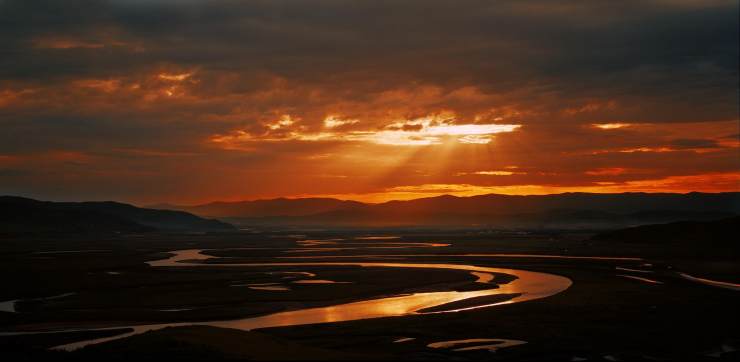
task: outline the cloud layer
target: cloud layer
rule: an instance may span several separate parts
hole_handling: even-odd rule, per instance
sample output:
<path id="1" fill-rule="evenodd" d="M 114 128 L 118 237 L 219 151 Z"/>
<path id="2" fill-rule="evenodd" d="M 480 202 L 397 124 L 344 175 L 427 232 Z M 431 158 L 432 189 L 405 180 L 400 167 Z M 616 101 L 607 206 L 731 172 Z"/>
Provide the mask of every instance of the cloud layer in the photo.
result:
<path id="1" fill-rule="evenodd" d="M 520 194 L 540 190 L 672 191 L 740 189 L 738 150 L 738 1 L 442 1 L 430 0 L 388 1 L 122 1 L 0 1 L 0 178 L 0 191 L 46 198 L 120 199 L 139 202 L 166 201 L 183 202 L 280 196 L 325 195 L 380 199 L 399 190 L 428 194 L 429 185 L 454 185 L 456 192 L 498 191 Z"/>

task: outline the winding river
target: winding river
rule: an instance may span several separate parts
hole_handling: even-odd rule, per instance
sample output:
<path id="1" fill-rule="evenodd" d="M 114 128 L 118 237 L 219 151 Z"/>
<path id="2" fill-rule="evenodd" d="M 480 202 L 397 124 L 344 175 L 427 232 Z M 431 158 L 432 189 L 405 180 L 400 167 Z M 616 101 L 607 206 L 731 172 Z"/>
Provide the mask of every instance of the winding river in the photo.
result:
<path id="1" fill-rule="evenodd" d="M 516 279 L 507 283 L 497 285 L 494 277 L 492 281 L 485 277 L 485 282 L 498 287 L 489 289 L 470 291 L 452 291 L 415 293 L 360 301 L 325 307 L 310 308 L 276 313 L 262 316 L 232 320 L 203 322 L 187 322 L 138 325 L 116 328 L 132 328 L 132 332 L 109 337 L 89 340 L 62 345 L 53 348 L 63 350 L 74 350 L 85 346 L 122 338 L 168 327 L 195 325 L 203 325 L 244 330 L 251 330 L 261 328 L 337 322 L 375 318 L 437 313 L 447 313 L 521 302 L 548 297 L 566 290 L 572 283 L 570 279 L 555 275 L 521 270 L 458 264 L 432 263 L 341 262 L 301 262 L 213 264 L 198 262 L 215 257 L 203 254 L 201 249 L 175 250 L 169 258 L 148 262 L 153 267 L 202 267 L 217 268 L 222 267 L 329 266 L 355 266 L 371 268 L 416 268 L 461 270 L 478 273 L 495 273 L 513 275 Z M 91 330 L 109 330 L 114 328 L 100 328 Z M 477 274 L 480 278 L 484 274 Z"/>

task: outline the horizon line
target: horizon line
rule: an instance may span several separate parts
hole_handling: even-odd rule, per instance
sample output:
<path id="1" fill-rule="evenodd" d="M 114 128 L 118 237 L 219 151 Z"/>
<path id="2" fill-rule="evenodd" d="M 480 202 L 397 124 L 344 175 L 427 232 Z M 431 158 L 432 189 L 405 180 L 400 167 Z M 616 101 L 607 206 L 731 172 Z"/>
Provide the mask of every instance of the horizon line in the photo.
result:
<path id="1" fill-rule="evenodd" d="M 572 191 L 541 194 L 515 194 L 493 193 L 470 195 L 455 195 L 447 193 L 430 196 L 407 199 L 393 199 L 380 202 L 371 202 L 320 195 L 314 196 L 309 195 L 303 196 L 282 196 L 267 198 L 243 199 L 231 201 L 217 200 L 191 204 L 181 204 L 165 202 L 151 203 L 141 203 L 125 201 L 120 201 L 113 199 L 102 199 L 98 200 L 92 199 L 72 200 L 47 199 L 28 196 L 24 196 L 8 194 L 2 194 L 0 197 L 13 197 L 29 199 L 38 201 L 57 202 L 113 202 L 127 204 L 142 208 L 154 208 L 161 206 L 194 207 L 220 203 L 229 204 L 249 202 L 264 202 L 280 200 L 304 200 L 315 199 L 332 200 L 344 202 L 353 202 L 371 205 L 377 205 L 395 202 L 404 202 L 447 197 L 464 199 L 469 198 L 491 196 L 520 197 L 539 197 L 576 194 L 597 195 L 621 195 L 634 194 L 667 195 L 710 194 L 739 194 L 740 190 L 733 191 L 697 191 L 675 192 L 657 191 L 659 192 L 641 191 L 609 192 L 586 192 Z"/>

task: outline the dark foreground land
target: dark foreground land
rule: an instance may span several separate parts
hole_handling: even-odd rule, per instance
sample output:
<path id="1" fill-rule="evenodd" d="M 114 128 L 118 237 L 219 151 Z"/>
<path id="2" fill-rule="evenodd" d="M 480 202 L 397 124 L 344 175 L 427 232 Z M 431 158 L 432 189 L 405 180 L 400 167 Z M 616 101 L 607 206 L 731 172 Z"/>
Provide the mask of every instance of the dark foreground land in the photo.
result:
<path id="1" fill-rule="evenodd" d="M 1 335 L 0 354 L 5 359 L 175 359 L 342 360 L 352 359 L 477 360 L 515 359 L 532 360 L 614 360 L 737 359 L 740 346 L 740 291 L 706 285 L 682 278 L 679 272 L 710 279 L 740 284 L 737 247 L 726 247 L 719 252 L 697 252 L 697 244 L 598 239 L 586 234 L 505 232 L 484 230 L 373 230 L 346 231 L 300 230 L 287 232 L 253 231 L 198 234 L 150 233 L 124 236 L 48 238 L 30 236 L 9 238 L 0 242 L 0 266 L 3 278 L 0 301 L 18 300 L 10 311 L 6 302 L 0 315 L 0 332 L 78 330 L 47 334 Z M 450 313 L 415 315 L 263 329 L 248 331 L 200 326 L 168 328 L 90 346 L 71 352 L 48 350 L 53 346 L 126 332 L 128 326 L 149 323 L 225 320 L 418 292 L 457 291 L 480 289 L 475 276 L 463 270 L 368 268 L 352 266 L 182 267 L 151 267 L 145 262 L 166 258 L 168 250 L 209 249 L 203 253 L 218 257 L 204 263 L 333 261 L 335 255 L 346 261 L 449 263 L 536 271 L 570 277 L 573 286 L 556 295 L 537 300 Z M 453 348 L 429 348 L 430 343 L 476 338 L 509 339 L 528 343 L 492 351 L 484 350 L 457 351 Z M 629 257 L 634 259 L 543 258 L 524 255 L 514 256 L 470 255 L 464 254 L 523 254 L 616 257 Z M 349 283 L 319 284 L 292 283 L 305 278 Z M 249 289 L 248 285 L 284 286 L 290 290 Z M 391 235 L 399 239 L 360 239 L 356 237 Z M 333 244 L 306 244 L 303 240 L 332 240 Z M 396 244 L 406 242 L 450 244 L 446 246 Z M 511 276 L 496 275 L 497 283 L 511 282 Z M 118 330 L 90 331 L 95 327 L 122 327 Z"/>

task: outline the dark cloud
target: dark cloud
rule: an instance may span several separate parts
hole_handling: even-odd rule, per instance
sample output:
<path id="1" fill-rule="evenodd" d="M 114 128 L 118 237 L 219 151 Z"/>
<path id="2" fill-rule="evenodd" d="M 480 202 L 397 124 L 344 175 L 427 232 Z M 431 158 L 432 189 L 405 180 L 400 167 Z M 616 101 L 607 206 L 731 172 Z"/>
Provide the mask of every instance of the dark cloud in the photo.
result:
<path id="1" fill-rule="evenodd" d="M 695 149 L 714 148 L 719 146 L 717 141 L 709 139 L 678 139 L 673 141 L 669 144 L 673 147 L 680 149 Z"/>
<path id="2" fill-rule="evenodd" d="M 737 2 L 730 1 L 707 5 L 683 3 L 632 1 L 615 3 L 608 1 L 573 2 L 569 1 L 442 1 L 428 0 L 396 2 L 374 1 L 248 1 L 84 1 L 46 2 L 4 1 L 0 21 L 5 51 L 2 77 L 47 78 L 82 75 L 111 76 L 164 63 L 202 67 L 213 71 L 266 72 L 297 81 L 325 83 L 327 76 L 336 82 L 372 83 L 370 78 L 382 77 L 383 87 L 392 88 L 409 81 L 447 86 L 475 85 L 487 92 L 511 91 L 520 88 L 571 97 L 655 97 L 664 100 L 678 92 L 688 95 L 697 86 L 713 95 L 736 96 L 737 79 Z M 106 45 L 100 48 L 34 49 L 35 41 L 48 36 Z M 363 95 L 372 84 L 360 84 Z"/>
<path id="3" fill-rule="evenodd" d="M 398 177 L 377 177 L 361 191 L 407 183 L 452 182 L 454 172 L 482 171 L 515 164 L 533 171 L 505 178 L 475 178 L 476 182 L 544 183 L 552 180 L 575 185 L 590 170 L 619 167 L 630 170 L 612 178 L 667 176 L 695 172 L 726 172 L 735 161 L 727 135 L 737 133 L 738 101 L 738 1 L 713 0 L 591 1 L 377 0 L 308 0 L 198 1 L 90 0 L 44 1 L 0 0 L 0 166 L 19 170 L 19 160 L 1 157 L 36 157 L 24 170 L 48 173 L 45 180 L 65 178 L 80 194 L 100 180 L 115 181 L 125 170 L 118 165 L 145 171 L 137 180 L 152 178 L 197 188 L 205 179 L 175 181 L 188 173 L 216 173 L 253 180 L 247 186 L 225 181 L 215 182 L 225 195 L 248 186 L 251 194 L 329 192 L 315 182 L 297 191 L 286 182 L 256 181 L 311 169 L 369 178 L 341 159 L 332 167 L 310 157 L 336 153 L 337 147 L 366 162 L 379 146 L 358 156 L 360 145 L 335 137 L 312 143 L 304 140 L 326 131 L 323 121 L 330 114 L 357 121 L 342 125 L 335 132 L 422 131 L 422 124 L 402 122 L 438 114 L 451 114 L 449 123 L 468 124 L 502 123 L 523 125 L 518 131 L 500 135 L 488 146 L 487 164 L 447 165 L 431 182 L 424 164 L 433 159 L 420 150 L 408 157 L 406 171 L 398 167 Z M 55 151 L 76 152 L 87 157 L 88 171 L 73 169 Z M 221 149 L 209 141 L 214 136 L 249 135 L 234 149 Z M 0 187 L 22 190 L 29 177 L 0 172 Z M 125 197 L 165 192 L 131 184 L 119 191 Z M 591 128 L 592 123 L 654 124 L 606 131 Z M 362 189 L 350 179 L 331 186 L 343 192 Z M 291 126 L 274 126 L 285 114 L 291 116 Z M 680 151 L 684 166 L 670 160 Z M 689 130 L 674 130 L 677 124 L 688 124 Z M 190 158 L 188 166 L 178 166 L 184 157 Z"/>

